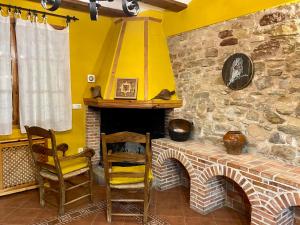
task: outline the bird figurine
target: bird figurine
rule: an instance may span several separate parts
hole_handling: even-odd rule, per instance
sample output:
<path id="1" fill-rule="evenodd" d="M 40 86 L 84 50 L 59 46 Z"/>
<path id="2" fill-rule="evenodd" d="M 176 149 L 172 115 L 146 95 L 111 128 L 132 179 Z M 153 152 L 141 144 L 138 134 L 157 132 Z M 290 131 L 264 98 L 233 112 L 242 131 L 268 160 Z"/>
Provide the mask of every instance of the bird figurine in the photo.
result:
<path id="1" fill-rule="evenodd" d="M 174 96 L 175 92 L 176 91 L 170 91 L 167 89 L 163 89 L 158 95 L 153 98 L 153 99 L 157 99 L 170 100 L 173 94 Z"/>
<path id="2" fill-rule="evenodd" d="M 101 95 L 101 87 L 97 85 L 98 86 L 92 87 L 91 86 L 91 90 L 90 88 L 92 95 L 92 97 L 95 98 L 99 98 L 103 99 Z"/>

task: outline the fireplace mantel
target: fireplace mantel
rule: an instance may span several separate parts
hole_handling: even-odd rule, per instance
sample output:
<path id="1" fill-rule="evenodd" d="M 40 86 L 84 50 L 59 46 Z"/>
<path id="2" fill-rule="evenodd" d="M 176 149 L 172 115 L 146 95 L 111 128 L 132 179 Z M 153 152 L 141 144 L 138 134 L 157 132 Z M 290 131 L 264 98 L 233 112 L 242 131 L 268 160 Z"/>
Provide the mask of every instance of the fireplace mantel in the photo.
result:
<path id="1" fill-rule="evenodd" d="M 84 103 L 85 105 L 99 108 L 125 108 L 146 109 L 167 109 L 178 108 L 182 107 L 182 100 L 162 100 L 158 99 L 150 100 L 143 101 L 145 100 L 107 100 L 91 98 L 84 98 Z"/>

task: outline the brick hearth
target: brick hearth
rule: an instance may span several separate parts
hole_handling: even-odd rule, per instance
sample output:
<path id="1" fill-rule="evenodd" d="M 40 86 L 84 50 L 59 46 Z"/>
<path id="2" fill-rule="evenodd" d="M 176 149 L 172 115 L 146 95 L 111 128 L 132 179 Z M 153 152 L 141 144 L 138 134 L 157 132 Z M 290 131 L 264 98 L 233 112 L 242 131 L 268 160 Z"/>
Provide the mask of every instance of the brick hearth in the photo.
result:
<path id="1" fill-rule="evenodd" d="M 291 207 L 300 205 L 300 167 L 289 165 L 260 156 L 251 154 L 246 154 L 238 156 L 228 155 L 221 146 L 214 146 L 196 141 L 190 141 L 181 143 L 172 141 L 168 139 L 158 139 L 152 141 L 153 159 L 153 170 L 155 178 L 155 182 L 158 189 L 165 190 L 182 184 L 185 179 L 181 179 L 181 171 L 176 162 L 179 161 L 185 168 L 188 172 L 190 179 L 190 207 L 202 214 L 206 214 L 225 205 L 225 198 L 226 192 L 222 184 L 225 177 L 231 179 L 243 189 L 249 200 L 251 205 L 251 225 L 286 225 L 293 224 L 294 220 L 294 211 Z"/>

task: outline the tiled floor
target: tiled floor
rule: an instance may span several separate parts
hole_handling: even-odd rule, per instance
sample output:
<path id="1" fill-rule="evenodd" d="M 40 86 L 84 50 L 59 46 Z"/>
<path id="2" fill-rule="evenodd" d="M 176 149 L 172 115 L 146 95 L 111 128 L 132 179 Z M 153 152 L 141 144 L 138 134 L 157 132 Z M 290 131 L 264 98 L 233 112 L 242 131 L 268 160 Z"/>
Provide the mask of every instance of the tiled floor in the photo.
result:
<path id="1" fill-rule="evenodd" d="M 156 215 L 174 225 L 247 225 L 249 223 L 245 217 L 228 208 L 222 208 L 208 215 L 203 216 L 188 208 L 188 193 L 187 188 L 179 187 L 163 192 L 153 191 L 153 196 L 151 209 L 151 213 Z M 39 221 L 45 218 L 49 218 L 55 216 L 57 212 L 55 208 L 47 205 L 44 209 L 39 206 L 38 194 L 38 190 L 34 190 L 8 196 L 0 197 L 0 225 L 18 225 L 31 224 Z M 86 225 L 107 224 L 104 212 L 99 212 L 75 222 L 70 223 L 73 225 Z M 112 225 L 124 225 L 137 224 L 134 218 L 127 218 L 113 217 Z M 95 184 L 94 193 L 94 201 L 105 199 L 105 189 Z M 88 202 L 81 203 L 81 207 Z"/>

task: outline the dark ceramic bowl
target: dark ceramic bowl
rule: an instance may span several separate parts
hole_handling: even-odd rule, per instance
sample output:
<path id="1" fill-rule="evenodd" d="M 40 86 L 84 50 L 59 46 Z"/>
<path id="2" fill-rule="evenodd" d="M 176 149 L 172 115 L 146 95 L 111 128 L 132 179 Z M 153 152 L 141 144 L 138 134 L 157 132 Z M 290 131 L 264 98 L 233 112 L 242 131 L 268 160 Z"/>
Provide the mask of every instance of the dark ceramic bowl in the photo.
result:
<path id="1" fill-rule="evenodd" d="M 175 141 L 179 141 L 180 142 L 188 140 L 188 139 L 190 136 L 192 129 L 192 123 L 186 120 L 182 119 L 173 119 L 175 120 L 171 120 L 169 123 L 168 129 L 170 138 Z"/>

